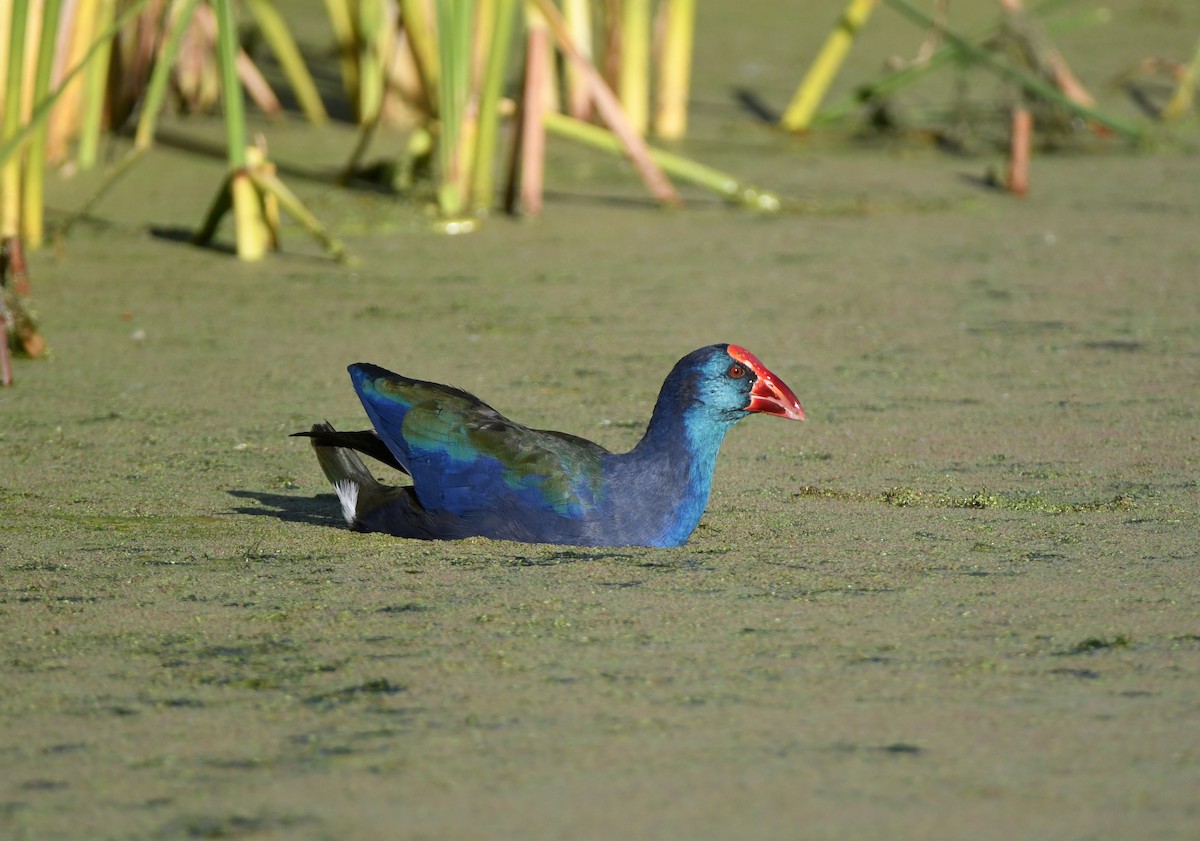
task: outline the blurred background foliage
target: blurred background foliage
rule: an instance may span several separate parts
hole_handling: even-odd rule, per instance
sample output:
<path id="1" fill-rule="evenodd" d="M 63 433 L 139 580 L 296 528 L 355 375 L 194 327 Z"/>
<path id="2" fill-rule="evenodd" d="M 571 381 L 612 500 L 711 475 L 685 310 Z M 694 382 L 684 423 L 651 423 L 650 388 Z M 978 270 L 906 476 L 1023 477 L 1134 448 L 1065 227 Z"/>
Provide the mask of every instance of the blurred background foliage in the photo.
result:
<path id="1" fill-rule="evenodd" d="M 341 184 L 370 177 L 403 194 L 425 180 L 442 216 L 463 228 L 496 207 L 533 214 L 541 211 L 541 156 L 547 131 L 627 155 L 653 195 L 666 205 L 680 203 L 669 178 L 687 179 L 760 209 L 777 209 L 776 199 L 645 140 L 671 144 L 686 136 L 696 1 L 680 0 L 323 0 L 331 52 L 323 56 L 301 51 L 288 20 L 297 4 L 258 0 L 3 0 L 0 5 L 0 67 L 5 68 L 2 146 L 3 234 L 36 248 L 44 242 L 43 187 L 47 170 L 71 172 L 96 167 L 104 135 L 132 136 L 132 147 L 111 167 L 114 178 L 153 143 L 159 114 L 169 108 L 183 114 L 223 113 L 232 183 L 219 186 L 238 218 L 265 216 L 262 224 L 238 223 L 239 254 L 251 260 L 269 249 L 273 200 L 303 213 L 267 176 L 270 168 L 264 142 L 247 136 L 244 98 L 270 119 L 295 110 L 315 125 L 328 121 L 330 112 L 359 126 L 359 142 L 339 171 Z M 893 108 L 896 92 L 941 68 L 972 66 L 1004 82 L 1010 98 L 1034 109 L 1040 135 L 1060 139 L 1083 130 L 1138 143 L 1148 126 L 1101 111 L 1052 42 L 1058 32 L 1105 26 L 1112 13 L 1094 2 L 1044 0 L 1025 9 L 1019 0 L 996 0 L 988 25 L 960 29 L 950 0 L 849 0 L 815 56 L 797 56 L 797 88 L 789 106 L 776 116 L 747 94 L 747 105 L 786 132 L 804 133 L 864 123 L 878 132 L 924 131 L 937 142 L 965 148 L 982 117 L 971 108 L 995 110 L 995 102 L 959 101 L 942 121 L 904 118 Z M 886 25 L 912 24 L 913 57 L 889 60 L 883 72 L 840 100 L 826 101 L 827 92 L 855 38 L 883 6 L 892 13 Z M 1144 101 L 1147 123 L 1163 123 L 1193 114 L 1198 55 L 1148 57 L 1144 66 L 1112 70 L 1168 81 L 1169 95 L 1157 102 Z M 404 152 L 379 169 L 361 163 L 372 138 L 381 129 L 406 137 Z M 331 64 L 340 90 L 316 80 Z"/>
<path id="2" fill-rule="evenodd" d="M 725 43 L 694 56 L 696 15 L 711 16 L 718 31 L 740 5 L 690 0 L 176 0 L 0 0 L 0 72 L 4 72 L 0 132 L 0 379 L 9 382 L 7 349 L 37 356 L 45 348 L 24 298 L 30 291 L 23 250 L 47 244 L 44 198 L 47 177 L 104 169 L 94 194 L 55 228 L 61 239 L 156 142 L 164 114 L 178 126 L 196 118 L 221 120 L 227 167 L 188 238 L 201 245 L 211 242 L 223 217 L 232 213 L 237 256 L 256 260 L 278 247 L 282 214 L 292 217 L 335 259 L 347 259 L 346 248 L 285 184 L 270 157 L 268 138 L 273 122 L 299 118 L 317 127 L 331 120 L 354 126 L 355 141 L 340 160 L 313 161 L 336 186 L 386 192 L 431 207 L 445 233 L 470 232 L 493 210 L 534 217 L 542 212 L 547 135 L 625 158 L 656 203 L 682 206 L 676 182 L 686 182 L 758 213 L 785 209 L 779 197 L 685 154 L 693 73 L 728 74 L 725 51 L 755 54 L 756 43 Z M 1196 123 L 1195 85 L 1200 73 L 1200 32 L 1192 33 L 1193 54 L 1118 56 L 1111 35 L 1094 38 L 1090 65 L 1102 62 L 1122 107 L 1100 106 L 1055 42 L 1066 35 L 1074 44 L 1110 29 L 1114 12 L 1092 0 L 832 0 L 819 5 L 772 5 L 768 16 L 800 16 L 818 38 L 788 57 L 795 88 L 785 107 L 756 90 L 727 85 L 744 119 L 715 141 L 736 144 L 740 132 L 769 131 L 803 140 L 915 142 L 962 155 L 1006 153 L 1008 168 L 982 180 L 1019 196 L 1028 190 L 1028 161 L 1034 149 L 1124 149 L 1184 142 L 1174 128 Z M 848 55 L 870 26 L 885 26 L 906 53 L 874 56 L 875 74 L 835 85 Z M 1181 0 L 1123 0 L 1147 19 L 1189 21 Z M 934 103 L 906 93 L 937 76 L 944 92 Z"/>
<path id="3" fill-rule="evenodd" d="M 546 134 L 626 157 L 654 200 L 669 207 L 683 204 L 674 183 L 685 181 L 761 213 L 783 208 L 780 198 L 684 154 L 693 72 L 720 73 L 721 55 L 694 55 L 696 15 L 736 16 L 737 5 L 674 0 L 323 0 L 322 6 L 261 0 L 0 0 L 0 61 L 4 95 L 0 133 L 0 213 L 4 295 L 0 302 L 1 345 L 36 356 L 44 345 L 21 299 L 28 289 L 23 251 L 47 242 L 44 206 L 46 174 L 65 176 L 103 166 L 105 174 L 92 198 L 60 226 L 60 236 L 155 143 L 161 115 L 220 115 L 228 167 L 190 238 L 210 242 L 223 215 L 233 213 L 237 256 L 254 261 L 278 246 L 280 215 L 291 215 L 337 260 L 348 257 L 343 246 L 288 188 L 272 163 L 267 139 L 271 122 L 296 115 L 316 126 L 334 120 L 355 125 L 356 141 L 342 160 L 324 162 L 338 185 L 388 191 L 435 208 L 443 232 L 469 232 L 493 210 L 534 216 L 542 211 Z M 1171 127 L 1196 123 L 1195 87 L 1200 70 L 1200 40 L 1191 54 L 1144 56 L 1132 64 L 1113 55 L 1108 82 L 1132 108 L 1103 108 L 1079 78 L 1055 39 L 1106 30 L 1114 15 L 1106 5 L 1086 0 L 848 0 L 834 4 L 817 50 L 794 55 L 795 91 L 784 108 L 758 91 L 729 86 L 750 130 L 766 127 L 785 136 L 916 140 L 958 154 L 1005 150 L 1008 170 L 988 179 L 1019 196 L 1027 190 L 1031 148 L 1119 147 L 1178 141 Z M 878 56 L 879 72 L 829 94 L 861 32 L 884 25 L 911 46 L 904 56 Z M 934 106 L 912 107 L 901 94 L 936 74 L 951 78 L 950 93 Z M 1183 15 L 1169 0 L 1143 0 L 1147 16 Z M 382 160 L 366 161 L 372 145 L 387 147 Z M 773 15 L 798 14 L 785 3 Z"/>

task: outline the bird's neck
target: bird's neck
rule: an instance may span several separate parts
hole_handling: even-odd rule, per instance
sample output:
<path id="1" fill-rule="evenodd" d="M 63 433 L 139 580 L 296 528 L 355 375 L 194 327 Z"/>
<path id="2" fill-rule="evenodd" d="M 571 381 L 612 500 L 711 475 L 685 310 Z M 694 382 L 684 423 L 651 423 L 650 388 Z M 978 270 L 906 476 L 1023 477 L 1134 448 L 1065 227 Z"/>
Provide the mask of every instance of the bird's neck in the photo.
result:
<path id="1" fill-rule="evenodd" d="M 655 488 L 647 488 L 652 498 L 643 500 L 648 507 L 661 507 L 664 546 L 682 543 L 698 524 L 707 504 L 718 452 L 729 425 L 706 418 L 696 406 L 682 411 L 660 399 L 642 441 L 625 456 L 628 464 L 644 477 L 654 477 Z"/>
<path id="2" fill-rule="evenodd" d="M 686 464 L 697 480 L 702 479 L 705 490 L 710 483 L 718 452 L 730 425 L 709 420 L 695 407 L 681 412 L 676 409 L 667 409 L 661 405 L 656 408 L 645 434 L 634 451 L 646 458 L 666 458 L 673 462 Z"/>

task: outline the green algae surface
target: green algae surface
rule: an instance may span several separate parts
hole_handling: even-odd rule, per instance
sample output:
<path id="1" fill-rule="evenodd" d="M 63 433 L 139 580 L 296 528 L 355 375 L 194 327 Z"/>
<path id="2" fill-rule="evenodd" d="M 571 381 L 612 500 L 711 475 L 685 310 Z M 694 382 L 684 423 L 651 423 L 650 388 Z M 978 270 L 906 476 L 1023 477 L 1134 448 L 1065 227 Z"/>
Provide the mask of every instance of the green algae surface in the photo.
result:
<path id="1" fill-rule="evenodd" d="M 170 125 L 193 145 L 162 143 L 117 184 L 57 249 L 30 255 L 36 305 L 53 357 L 16 363 L 17 386 L 0 392 L 0 833 L 5 838 L 580 838 L 1191 838 L 1200 822 L 1200 748 L 1194 736 L 1200 677 L 1200 286 L 1200 158 L 1182 151 L 1037 154 L 1030 198 L 1017 202 L 976 183 L 989 162 L 921 148 L 794 141 L 753 127 L 728 92 L 741 84 L 783 105 L 840 6 L 831 1 L 786 21 L 775 4 L 703 8 L 697 49 L 723 58 L 698 67 L 691 151 L 784 196 L 788 213 L 754 216 L 689 191 L 686 212 L 657 211 L 623 164 L 552 143 L 545 217 L 532 223 L 490 218 L 468 237 L 435 236 L 424 210 L 382 194 L 334 189 L 331 174 L 355 140 L 350 128 L 267 127 L 280 173 L 360 259 L 355 267 L 328 262 L 297 227 L 285 230 L 284 253 L 252 265 L 180 242 L 217 190 L 223 164 L 194 150 L 216 127 L 201 120 Z M 348 532 L 306 441 L 287 436 L 323 419 L 350 430 L 366 423 L 344 369 L 358 360 L 467 389 L 521 423 L 584 435 L 617 452 L 637 442 L 662 379 L 683 353 L 720 340 L 747 346 L 795 389 L 810 417 L 803 425 L 754 416 L 728 435 L 701 528 L 679 549 L 581 550 L 491 542 L 423 543 Z M 1060 44 L 1111 109 L 1132 108 L 1102 82 L 1145 55 L 1190 54 L 1200 20 L 1189 4 L 1118 2 L 1111 30 L 1065 34 Z M 920 38 L 880 10 L 853 51 L 841 91 Z M 59 214 L 79 205 L 94 183 L 86 172 L 53 188 Z M 313 23 L 308 43 L 327 46 L 327 29 Z"/>

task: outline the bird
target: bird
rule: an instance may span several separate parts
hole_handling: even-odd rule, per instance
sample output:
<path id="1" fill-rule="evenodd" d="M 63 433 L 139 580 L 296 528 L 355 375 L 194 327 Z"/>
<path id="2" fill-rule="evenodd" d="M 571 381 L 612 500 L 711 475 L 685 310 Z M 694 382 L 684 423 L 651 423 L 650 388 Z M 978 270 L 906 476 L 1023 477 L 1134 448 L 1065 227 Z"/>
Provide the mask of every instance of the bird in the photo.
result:
<path id="1" fill-rule="evenodd" d="M 632 450 L 617 454 L 590 440 L 563 432 L 530 428 L 508 419 L 471 393 L 454 387 L 405 377 L 370 363 L 354 363 L 347 369 L 373 429 L 341 432 L 325 421 L 293 436 L 308 437 L 321 467 L 337 494 L 344 519 L 351 529 L 415 539 L 450 540 L 478 537 L 521 542 L 600 547 L 638 546 L 667 547 L 683 545 L 698 525 L 708 502 L 718 451 L 729 428 L 753 412 L 804 421 L 805 413 L 793 391 L 750 352 L 736 344 L 714 344 L 691 352 L 678 361 L 664 381 L 644 436 Z M 411 476 L 411 485 L 390 486 L 374 478 L 359 453 Z"/>

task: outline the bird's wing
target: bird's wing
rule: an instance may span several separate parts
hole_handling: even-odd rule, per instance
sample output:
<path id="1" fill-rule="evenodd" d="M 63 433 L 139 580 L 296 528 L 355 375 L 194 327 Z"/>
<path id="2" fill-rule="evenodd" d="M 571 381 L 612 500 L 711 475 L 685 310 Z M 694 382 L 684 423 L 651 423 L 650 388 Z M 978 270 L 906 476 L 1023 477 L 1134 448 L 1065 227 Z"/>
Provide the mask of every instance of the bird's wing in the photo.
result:
<path id="1" fill-rule="evenodd" d="M 428 511 L 444 510 L 462 516 L 504 511 L 516 514 L 523 510 L 555 514 L 570 518 L 581 517 L 599 502 L 602 490 L 601 458 L 608 451 L 594 443 L 567 434 L 531 429 L 510 421 L 467 392 L 434 383 L 412 380 L 369 366 L 352 366 L 356 388 L 378 433 L 412 477 L 417 498 Z"/>

